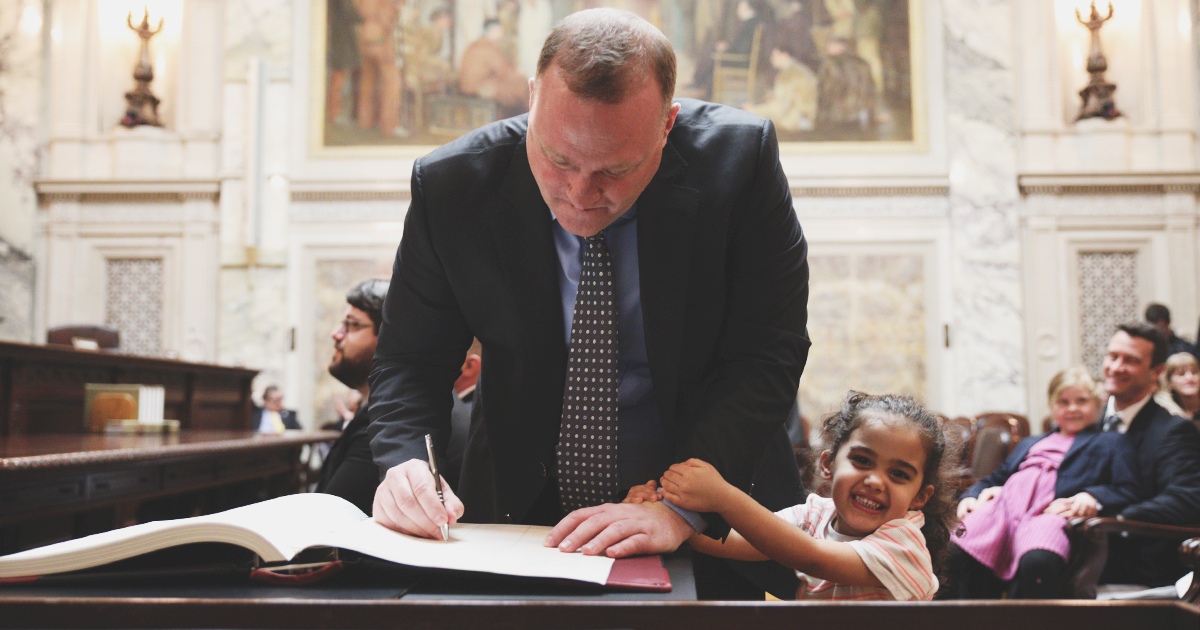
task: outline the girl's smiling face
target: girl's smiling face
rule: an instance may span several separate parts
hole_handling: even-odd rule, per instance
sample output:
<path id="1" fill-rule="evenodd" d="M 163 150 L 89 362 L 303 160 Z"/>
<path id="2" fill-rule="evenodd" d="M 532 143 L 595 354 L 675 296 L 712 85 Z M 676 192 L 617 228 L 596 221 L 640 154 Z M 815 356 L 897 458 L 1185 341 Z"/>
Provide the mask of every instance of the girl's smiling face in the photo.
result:
<path id="1" fill-rule="evenodd" d="M 1064 388 L 1060 391 L 1053 402 L 1052 414 L 1055 422 L 1063 435 L 1073 436 L 1097 421 L 1099 410 L 1099 402 L 1095 397 L 1093 393 L 1083 386 L 1073 386 Z"/>
<path id="2" fill-rule="evenodd" d="M 920 509 L 934 492 L 933 486 L 924 483 L 923 474 L 927 456 L 927 449 L 919 429 L 907 419 L 876 415 L 865 419 L 850 435 L 835 455 L 827 450 L 820 456 L 820 473 L 831 482 L 831 494 L 838 514 L 833 524 L 834 530 L 846 536 L 861 537 L 868 535 L 889 521 L 903 517 L 907 511 Z"/>

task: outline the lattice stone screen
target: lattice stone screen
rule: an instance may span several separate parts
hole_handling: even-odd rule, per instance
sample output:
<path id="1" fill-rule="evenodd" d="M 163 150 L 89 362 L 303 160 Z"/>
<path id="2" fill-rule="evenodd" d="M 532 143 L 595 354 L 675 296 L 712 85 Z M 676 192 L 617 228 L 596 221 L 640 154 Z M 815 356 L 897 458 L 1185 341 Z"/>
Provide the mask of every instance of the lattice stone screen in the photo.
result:
<path id="1" fill-rule="evenodd" d="M 107 284 L 105 323 L 117 327 L 120 332 L 120 348 L 123 353 L 150 356 L 162 355 L 163 283 L 163 260 L 159 258 L 115 258 L 106 260 Z"/>
<path id="2" fill-rule="evenodd" d="M 1100 375 L 1108 342 L 1116 325 L 1120 323 L 1139 320 L 1138 305 L 1137 252 L 1080 252 L 1077 260 L 1079 284 L 1080 346 L 1082 363 L 1094 374 Z"/>

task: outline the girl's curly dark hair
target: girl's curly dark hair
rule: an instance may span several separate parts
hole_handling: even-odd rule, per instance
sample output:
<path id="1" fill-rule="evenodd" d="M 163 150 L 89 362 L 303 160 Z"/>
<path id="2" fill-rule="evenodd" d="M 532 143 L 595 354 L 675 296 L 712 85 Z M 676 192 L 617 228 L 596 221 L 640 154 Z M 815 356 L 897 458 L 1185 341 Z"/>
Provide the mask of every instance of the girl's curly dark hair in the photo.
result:
<path id="1" fill-rule="evenodd" d="M 933 486 L 934 491 L 921 510 L 926 522 L 921 530 L 926 540 L 935 574 L 944 582 L 944 570 L 951 530 L 957 521 L 955 510 L 956 487 L 950 481 L 949 470 L 954 446 L 949 444 L 940 419 L 912 397 L 897 395 L 870 395 L 855 391 L 849 391 L 840 410 L 824 418 L 822 422 L 822 446 L 836 456 L 851 434 L 869 418 L 907 419 L 919 430 L 926 449 L 926 460 L 922 484 Z"/>

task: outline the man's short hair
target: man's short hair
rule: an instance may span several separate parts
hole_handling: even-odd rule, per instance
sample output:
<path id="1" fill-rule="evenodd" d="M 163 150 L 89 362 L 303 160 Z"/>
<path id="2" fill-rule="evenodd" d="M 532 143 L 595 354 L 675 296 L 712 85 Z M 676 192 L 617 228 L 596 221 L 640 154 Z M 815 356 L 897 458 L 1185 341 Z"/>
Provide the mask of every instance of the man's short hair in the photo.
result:
<path id="1" fill-rule="evenodd" d="M 1133 337 L 1147 340 L 1153 344 L 1153 350 L 1151 358 L 1151 368 L 1161 365 L 1166 361 L 1169 351 L 1168 341 L 1162 331 L 1151 324 L 1146 322 L 1132 322 L 1118 325 L 1118 329 Z"/>
<path id="2" fill-rule="evenodd" d="M 664 112 L 673 100 L 676 77 L 676 57 L 670 42 L 662 32 L 635 14 L 625 11 L 601 8 L 582 11 L 569 15 L 556 24 L 544 44 L 537 65 L 537 76 L 541 76 L 555 62 L 563 71 L 563 76 L 569 90 L 577 96 L 610 104 L 622 103 L 628 89 L 638 86 L 648 70 L 659 86 L 664 100 Z"/>
<path id="3" fill-rule="evenodd" d="M 362 311 L 370 318 L 376 335 L 379 333 L 379 326 L 382 320 L 382 310 L 390 284 L 389 280 L 377 279 L 370 279 L 360 283 L 348 291 L 346 295 L 346 300 L 349 305 Z"/>
<path id="4" fill-rule="evenodd" d="M 1158 324 L 1162 323 L 1169 324 L 1171 320 L 1170 316 L 1170 312 L 1167 306 L 1159 303 L 1152 303 L 1147 306 L 1144 317 L 1146 321 L 1152 324 Z"/>

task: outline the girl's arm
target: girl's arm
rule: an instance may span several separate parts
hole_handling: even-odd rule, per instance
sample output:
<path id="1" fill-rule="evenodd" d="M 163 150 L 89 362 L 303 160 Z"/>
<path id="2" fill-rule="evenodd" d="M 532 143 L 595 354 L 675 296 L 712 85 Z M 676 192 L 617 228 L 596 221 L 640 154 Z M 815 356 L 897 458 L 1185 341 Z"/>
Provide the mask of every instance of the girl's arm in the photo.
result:
<path id="1" fill-rule="evenodd" d="M 856 551 L 848 543 L 815 539 L 804 531 L 774 514 L 743 492 L 734 488 L 736 493 L 728 493 L 727 501 L 718 511 L 736 532 L 730 534 L 730 541 L 736 535 L 773 560 L 791 568 L 822 579 L 845 585 L 883 587 L 882 583 L 868 568 Z"/>
<path id="2" fill-rule="evenodd" d="M 700 544 L 697 549 L 713 555 L 743 559 L 738 554 L 751 555 L 741 541 L 747 542 L 760 553 L 786 566 L 823 579 L 851 586 L 883 586 L 848 543 L 816 540 L 798 527 L 769 511 L 741 490 L 725 481 L 711 465 L 695 458 L 672 466 L 662 477 L 663 495 L 675 505 L 695 511 L 719 513 L 734 530 L 725 546 L 713 541 L 692 540 Z"/>
<path id="3" fill-rule="evenodd" d="M 696 533 L 689 540 L 689 544 L 693 549 L 712 556 L 735 560 L 748 561 L 763 561 L 771 559 L 759 551 L 735 531 L 731 531 L 724 542 Z"/>

